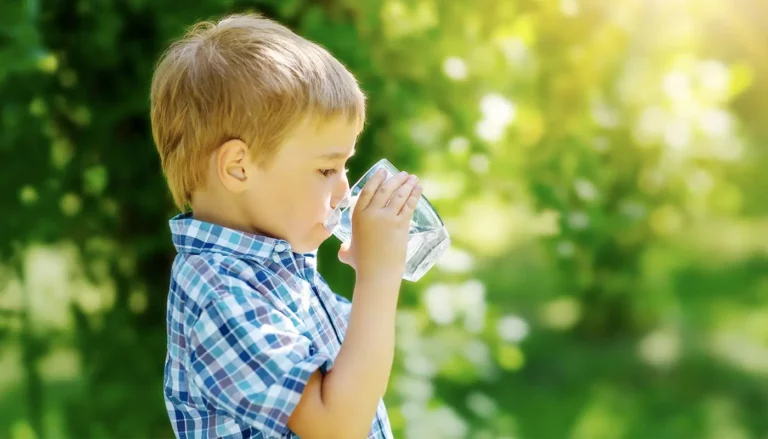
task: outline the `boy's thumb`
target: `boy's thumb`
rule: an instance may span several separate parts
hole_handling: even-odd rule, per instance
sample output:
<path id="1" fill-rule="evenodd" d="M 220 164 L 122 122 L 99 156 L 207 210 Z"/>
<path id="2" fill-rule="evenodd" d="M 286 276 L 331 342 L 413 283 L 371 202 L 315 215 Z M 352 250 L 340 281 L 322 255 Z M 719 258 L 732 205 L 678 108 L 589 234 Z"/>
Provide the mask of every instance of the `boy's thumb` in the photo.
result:
<path id="1" fill-rule="evenodd" d="M 342 244 L 338 253 L 339 260 L 344 263 L 351 266 L 352 264 L 352 256 L 349 242 Z"/>

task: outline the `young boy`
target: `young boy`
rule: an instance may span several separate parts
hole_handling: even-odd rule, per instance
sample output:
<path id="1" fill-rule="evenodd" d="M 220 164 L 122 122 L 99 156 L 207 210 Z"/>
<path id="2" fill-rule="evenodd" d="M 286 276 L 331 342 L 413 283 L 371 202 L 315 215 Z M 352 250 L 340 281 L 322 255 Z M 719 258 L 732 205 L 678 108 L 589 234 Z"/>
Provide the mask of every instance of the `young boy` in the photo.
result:
<path id="1" fill-rule="evenodd" d="M 352 247 L 340 250 L 340 259 L 356 268 L 354 298 L 351 303 L 333 293 L 316 270 L 316 249 L 330 235 L 321 224 L 350 188 L 343 167 L 352 154 L 365 117 L 365 99 L 354 77 L 325 50 L 272 21 L 253 15 L 233 15 L 215 23 L 198 24 L 168 49 L 157 66 L 151 89 L 151 118 L 154 138 L 174 201 L 184 213 L 170 220 L 173 241 L 178 253 L 173 265 L 168 300 L 168 350 L 165 365 L 165 402 L 175 432 L 178 438 L 392 438 L 383 398 L 393 361 L 395 311 L 405 263 L 408 225 L 422 191 L 416 178 L 404 173 L 386 180 L 380 173 L 369 181 L 355 206 Z"/>

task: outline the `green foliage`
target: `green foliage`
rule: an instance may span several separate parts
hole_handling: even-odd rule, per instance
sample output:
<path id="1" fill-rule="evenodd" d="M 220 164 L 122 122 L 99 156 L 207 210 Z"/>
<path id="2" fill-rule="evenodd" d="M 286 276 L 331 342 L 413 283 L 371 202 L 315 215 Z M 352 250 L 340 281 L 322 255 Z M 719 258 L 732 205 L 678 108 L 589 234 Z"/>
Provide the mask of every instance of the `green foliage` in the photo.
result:
<path id="1" fill-rule="evenodd" d="M 369 97 L 369 123 L 350 168 L 356 176 L 381 156 L 421 176 L 427 193 L 451 230 L 455 247 L 422 281 L 405 287 L 398 324 L 398 354 L 387 399 L 397 438 L 764 438 L 768 432 L 768 386 L 768 210 L 765 142 L 768 136 L 764 1 L 748 0 L 737 9 L 717 0 L 644 1 L 544 0 L 413 1 L 204 0 L 200 2 L 67 0 L 11 0 L 0 3 L 0 208 L 0 438 L 172 437 L 162 398 L 166 294 L 172 250 L 166 221 L 174 212 L 151 140 L 148 122 L 148 87 L 154 62 L 168 43 L 196 20 L 247 9 L 262 11 L 328 48 L 356 73 Z M 336 242 L 321 247 L 321 271 L 339 293 L 351 295 L 353 273 L 335 260 Z"/>

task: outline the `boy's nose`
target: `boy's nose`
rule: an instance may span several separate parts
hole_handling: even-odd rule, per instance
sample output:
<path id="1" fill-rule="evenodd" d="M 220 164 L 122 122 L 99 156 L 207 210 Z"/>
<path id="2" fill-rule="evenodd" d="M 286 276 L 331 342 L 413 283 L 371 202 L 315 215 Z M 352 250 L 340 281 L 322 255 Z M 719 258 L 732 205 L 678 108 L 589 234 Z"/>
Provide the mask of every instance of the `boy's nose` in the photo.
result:
<path id="1" fill-rule="evenodd" d="M 335 209 L 338 205 L 343 199 L 349 189 L 349 184 L 347 176 L 343 175 L 339 180 L 339 181 L 334 187 L 331 199 L 331 208 Z"/>

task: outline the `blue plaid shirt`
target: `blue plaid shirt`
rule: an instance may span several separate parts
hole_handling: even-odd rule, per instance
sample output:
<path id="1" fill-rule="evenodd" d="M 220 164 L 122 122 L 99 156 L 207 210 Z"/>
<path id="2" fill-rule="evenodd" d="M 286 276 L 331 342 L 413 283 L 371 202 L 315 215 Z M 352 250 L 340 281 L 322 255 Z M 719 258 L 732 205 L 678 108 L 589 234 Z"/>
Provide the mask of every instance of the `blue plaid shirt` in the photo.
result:
<path id="1" fill-rule="evenodd" d="M 179 438 L 298 438 L 286 425 L 311 374 L 319 368 L 324 374 L 332 368 L 346 330 L 350 308 L 349 301 L 333 293 L 316 270 L 316 254 L 294 254 L 286 241 L 241 232 L 193 219 L 188 212 L 170 220 L 173 241 L 178 253 L 173 265 L 167 308 L 168 339 L 164 378 L 165 402 L 174 431 Z M 384 403 L 380 401 L 368 438 L 391 438 L 392 434 Z"/>

